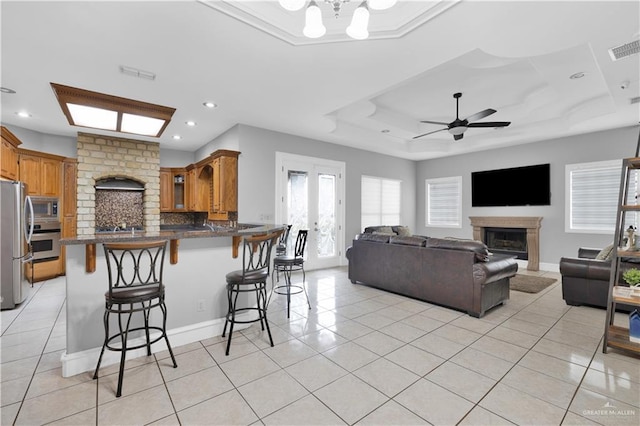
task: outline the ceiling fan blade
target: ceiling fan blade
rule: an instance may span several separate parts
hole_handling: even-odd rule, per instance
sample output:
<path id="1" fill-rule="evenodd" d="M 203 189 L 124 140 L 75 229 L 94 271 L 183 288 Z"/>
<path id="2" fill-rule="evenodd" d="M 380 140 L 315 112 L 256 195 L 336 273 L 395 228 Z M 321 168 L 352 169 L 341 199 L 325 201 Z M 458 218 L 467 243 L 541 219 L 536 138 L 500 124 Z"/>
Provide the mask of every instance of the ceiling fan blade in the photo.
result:
<path id="1" fill-rule="evenodd" d="M 486 109 L 482 111 L 481 111 L 466 118 L 467 121 L 470 122 L 476 121 L 486 117 L 497 112 L 496 110 L 492 109 Z"/>
<path id="2" fill-rule="evenodd" d="M 465 134 L 461 134 L 457 135 L 454 135 L 454 140 L 457 140 L 455 141 L 462 139 L 464 135 Z"/>
<path id="3" fill-rule="evenodd" d="M 466 126 L 470 128 L 476 127 L 474 128 L 477 128 L 498 127 L 504 127 L 508 126 L 512 123 L 510 122 L 482 122 L 478 123 L 470 123 Z"/>
<path id="4" fill-rule="evenodd" d="M 435 124 L 447 126 L 449 125 L 449 123 L 433 121 L 425 120 L 419 122 L 422 122 L 420 123 Z"/>
<path id="5" fill-rule="evenodd" d="M 442 131 L 447 130 L 449 129 L 445 128 L 444 129 L 440 129 L 435 131 L 433 131 L 423 134 L 414 137 L 411 139 L 417 139 L 422 137 L 428 135 Z"/>

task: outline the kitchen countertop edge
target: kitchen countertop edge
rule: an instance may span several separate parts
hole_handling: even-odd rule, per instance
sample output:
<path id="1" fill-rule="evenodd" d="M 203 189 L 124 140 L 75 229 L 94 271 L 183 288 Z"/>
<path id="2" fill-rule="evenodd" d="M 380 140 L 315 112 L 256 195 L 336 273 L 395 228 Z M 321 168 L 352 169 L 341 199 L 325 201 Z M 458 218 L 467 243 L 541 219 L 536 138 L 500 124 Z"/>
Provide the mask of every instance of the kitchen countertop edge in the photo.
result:
<path id="1" fill-rule="evenodd" d="M 161 230 L 157 232 L 147 232 L 137 231 L 134 233 L 125 233 L 121 232 L 90 234 L 60 239 L 60 245 L 81 245 L 101 243 L 145 241 L 160 240 L 171 240 L 201 238 L 230 237 L 241 237 L 252 235 L 263 234 L 285 229 L 287 225 L 265 224 L 239 224 L 239 229 L 231 229 L 209 230 L 200 229 L 180 230 Z"/>

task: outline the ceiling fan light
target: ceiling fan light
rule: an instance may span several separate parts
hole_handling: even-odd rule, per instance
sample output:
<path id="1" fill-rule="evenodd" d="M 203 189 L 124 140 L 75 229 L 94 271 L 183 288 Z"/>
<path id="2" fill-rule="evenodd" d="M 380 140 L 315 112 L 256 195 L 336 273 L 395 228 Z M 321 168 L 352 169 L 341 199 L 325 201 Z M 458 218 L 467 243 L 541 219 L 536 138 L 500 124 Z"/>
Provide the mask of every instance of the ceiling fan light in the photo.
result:
<path id="1" fill-rule="evenodd" d="M 352 38 L 359 40 L 367 39 L 369 35 L 368 28 L 370 13 L 368 9 L 366 1 L 364 1 L 355 9 L 350 26 L 346 28 L 346 33 Z"/>
<path id="2" fill-rule="evenodd" d="M 321 11 L 316 2 L 312 0 L 306 10 L 305 17 L 305 26 L 303 30 L 304 35 L 309 38 L 318 38 L 323 36 L 326 32 L 326 28 L 322 22 L 322 15 Z"/>
<path id="3" fill-rule="evenodd" d="M 467 126 L 458 126 L 448 129 L 449 133 L 453 135 L 460 135 L 464 133 L 468 128 Z"/>
<path id="4" fill-rule="evenodd" d="M 368 5 L 371 9 L 376 10 L 385 10 L 390 8 L 394 6 L 397 2 L 397 0 L 368 0 Z"/>
<path id="5" fill-rule="evenodd" d="M 305 0 L 279 0 L 279 4 L 285 9 L 289 11 L 295 11 L 299 10 L 304 6 L 305 2 Z"/>

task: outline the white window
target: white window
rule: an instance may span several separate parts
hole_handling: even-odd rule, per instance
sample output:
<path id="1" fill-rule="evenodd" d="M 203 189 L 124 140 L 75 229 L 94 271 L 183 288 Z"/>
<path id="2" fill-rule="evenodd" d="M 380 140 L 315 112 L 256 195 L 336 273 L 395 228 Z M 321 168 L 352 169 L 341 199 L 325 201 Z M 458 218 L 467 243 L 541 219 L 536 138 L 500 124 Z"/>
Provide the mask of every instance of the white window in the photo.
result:
<path id="1" fill-rule="evenodd" d="M 361 185 L 361 224 L 362 230 L 368 226 L 389 225 L 389 226 L 400 225 L 401 187 L 401 181 L 367 176 L 362 176 Z"/>
<path id="2" fill-rule="evenodd" d="M 589 163 L 572 164 L 566 165 L 565 182 L 566 191 L 565 222 L 565 232 L 608 234 L 613 234 L 615 229 L 620 189 L 620 181 L 622 169 L 622 160 L 614 160 Z M 636 196 L 638 192 L 638 178 L 637 173 L 633 173 L 630 178 L 627 204 L 636 204 Z M 628 213 L 625 217 L 626 223 L 638 226 L 635 213 Z"/>
<path id="3" fill-rule="evenodd" d="M 425 225 L 428 227 L 437 227 L 462 228 L 462 209 L 461 205 L 462 189 L 462 176 L 452 177 L 429 179 L 425 180 L 426 199 L 426 216 Z"/>

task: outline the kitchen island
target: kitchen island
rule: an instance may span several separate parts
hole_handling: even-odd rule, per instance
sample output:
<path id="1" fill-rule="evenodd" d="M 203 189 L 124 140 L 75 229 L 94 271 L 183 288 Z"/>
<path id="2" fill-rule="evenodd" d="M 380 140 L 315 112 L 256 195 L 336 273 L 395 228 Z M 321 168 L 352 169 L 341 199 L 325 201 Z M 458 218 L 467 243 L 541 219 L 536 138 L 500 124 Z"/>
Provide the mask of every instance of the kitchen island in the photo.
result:
<path id="1" fill-rule="evenodd" d="M 244 236 L 263 234 L 283 229 L 284 225 L 240 224 L 236 227 L 217 227 L 194 229 L 172 229 L 149 233 L 131 232 L 98 233 L 63 239 L 61 243 L 66 247 L 66 292 L 67 336 L 66 352 L 62 355 L 63 376 L 67 377 L 94 369 L 104 337 L 103 315 L 104 311 L 104 294 L 108 287 L 108 278 L 102 243 L 131 241 L 168 240 L 174 250 L 169 256 L 175 255 L 175 259 L 165 259 L 164 280 L 168 316 L 167 323 L 168 336 L 173 347 L 221 335 L 227 308 L 226 284 L 225 275 L 232 270 L 242 269 L 242 255 L 234 257 L 237 252 L 237 245 Z M 106 351 L 102 365 L 119 362 L 117 353 Z M 152 346 L 152 352 L 158 352 L 166 348 L 159 342 Z M 145 349 L 132 352 L 132 357 L 145 355 Z M 89 256 L 93 256 L 93 268 L 89 268 Z M 177 245 L 181 250 L 177 262 Z M 150 321 L 155 321 L 153 312 Z"/>

